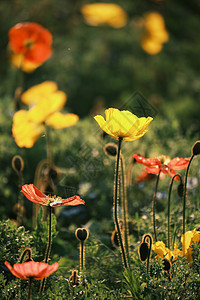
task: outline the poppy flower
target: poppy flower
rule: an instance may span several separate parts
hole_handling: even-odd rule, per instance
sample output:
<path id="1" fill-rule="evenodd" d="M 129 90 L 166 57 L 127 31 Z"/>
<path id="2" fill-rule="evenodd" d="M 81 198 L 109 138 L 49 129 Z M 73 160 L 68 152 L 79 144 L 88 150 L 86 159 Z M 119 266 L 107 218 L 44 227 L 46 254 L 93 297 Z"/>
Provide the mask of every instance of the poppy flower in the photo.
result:
<path id="1" fill-rule="evenodd" d="M 157 257 L 166 258 L 170 260 L 171 258 L 174 260 L 175 260 L 180 256 L 185 256 L 186 259 L 188 263 L 192 263 L 193 259 L 192 256 L 193 252 L 192 245 L 194 243 L 199 243 L 200 241 L 200 232 L 195 229 L 187 232 L 181 236 L 182 250 L 179 250 L 176 244 L 174 246 L 174 250 L 172 251 L 166 247 L 164 243 L 162 241 L 158 241 L 154 244 L 152 245 L 152 249 L 157 255 Z"/>
<path id="2" fill-rule="evenodd" d="M 187 168 L 188 164 L 189 164 L 190 158 L 183 158 L 175 157 L 175 158 L 171 160 L 169 156 L 162 155 L 154 158 L 144 158 L 140 155 L 134 154 L 133 157 L 135 158 L 136 162 L 142 164 L 146 166 L 146 170 L 148 173 L 155 174 L 164 173 L 162 174 L 167 174 L 171 177 L 172 177 L 176 174 L 175 170 L 181 170 Z M 180 179 L 178 176 L 174 178 L 180 181 Z"/>
<path id="3" fill-rule="evenodd" d="M 12 27 L 9 31 L 9 46 L 14 55 L 18 55 L 18 58 L 15 57 L 15 64 L 21 60 L 21 65 L 23 69 L 23 63 L 25 62 L 35 65 L 35 67 L 40 65 L 50 57 L 52 53 L 52 34 L 46 29 L 39 24 L 31 22 L 25 22 L 23 23 L 19 23 Z"/>
<path id="4" fill-rule="evenodd" d="M 162 49 L 163 47 L 163 43 L 167 42 L 169 38 L 169 35 L 165 27 L 165 23 L 163 17 L 159 13 L 155 12 L 152 12 L 145 15 L 144 20 L 144 25 L 143 23 L 144 29 L 143 36 L 141 41 L 141 45 L 144 51 L 152 55 L 159 53 Z"/>
<path id="5" fill-rule="evenodd" d="M 42 83 L 32 87 L 23 93 L 21 99 L 24 103 L 30 106 L 30 108 L 28 111 L 22 110 L 17 111 L 14 116 L 13 119 L 12 133 L 16 143 L 20 147 L 25 147 L 29 148 L 33 146 L 35 142 L 42 134 L 45 128 L 45 125 L 53 127 L 55 129 L 60 129 L 69 127 L 75 125 L 79 118 L 78 116 L 72 113 L 64 114 L 59 112 L 64 106 L 66 102 L 67 98 L 66 94 L 62 91 L 58 90 L 57 83 L 50 81 L 46 81 Z"/>
<path id="6" fill-rule="evenodd" d="M 92 25 L 90 26 L 108 25 L 114 28 L 120 28 L 125 26 L 127 22 L 127 15 L 125 12 L 119 5 L 111 3 L 94 3 L 90 4 L 85 4 L 81 9 L 81 11 L 87 24 Z"/>
<path id="7" fill-rule="evenodd" d="M 27 279 L 31 277 L 35 279 L 36 280 L 40 280 L 49 276 L 58 269 L 58 263 L 56 262 L 51 265 L 41 262 L 30 261 L 20 264 L 18 263 L 13 265 L 13 268 L 6 260 L 5 263 L 4 263 L 11 273 L 15 276 L 19 278 L 27 280 Z"/>
<path id="8" fill-rule="evenodd" d="M 150 123 L 150 122 L 154 119 L 150 117 L 146 118 L 144 117 L 138 118 L 137 116 L 126 110 L 122 111 L 119 110 L 114 108 L 110 108 L 105 111 L 106 119 L 106 120 L 100 115 L 95 116 L 94 118 L 97 122 L 101 128 L 105 132 L 113 137 L 118 140 L 121 138 L 125 141 L 133 141 L 138 139 L 144 135 L 147 131 L 146 129 Z"/>
<path id="9" fill-rule="evenodd" d="M 21 192 L 25 195 L 27 199 L 35 203 L 40 204 L 46 206 L 54 207 L 63 206 L 75 206 L 81 204 L 85 204 L 85 201 L 83 200 L 78 196 L 74 196 L 66 199 L 62 199 L 61 197 L 53 196 L 48 196 L 44 194 L 39 190 L 32 184 L 25 184 L 27 185 L 23 185 L 22 188 Z"/>

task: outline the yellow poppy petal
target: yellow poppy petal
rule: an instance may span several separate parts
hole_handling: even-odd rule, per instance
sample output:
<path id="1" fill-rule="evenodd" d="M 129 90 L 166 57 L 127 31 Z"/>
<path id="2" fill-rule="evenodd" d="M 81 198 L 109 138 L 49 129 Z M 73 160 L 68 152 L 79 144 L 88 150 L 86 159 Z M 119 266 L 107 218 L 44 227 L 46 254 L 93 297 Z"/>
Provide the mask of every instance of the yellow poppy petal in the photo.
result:
<path id="1" fill-rule="evenodd" d="M 49 126 L 53 127 L 54 129 L 58 129 L 70 127 L 76 124 L 79 118 L 76 114 L 71 113 L 65 114 L 59 113 L 61 112 L 57 112 L 51 115 L 51 116 L 47 118 L 46 123 Z"/>
<path id="2" fill-rule="evenodd" d="M 32 62 L 25 59 L 23 54 L 16 53 L 12 53 L 14 54 L 11 54 L 10 59 L 11 64 L 17 67 L 18 68 L 22 69 L 23 71 L 28 73 L 32 72 L 42 64 L 37 64 Z"/>
<path id="3" fill-rule="evenodd" d="M 35 105 L 29 110 L 29 118 L 34 122 L 39 124 L 40 123 L 45 122 L 48 117 L 50 117 L 50 115 L 62 109 L 66 101 L 66 95 L 64 92 L 60 91 L 56 91 L 56 92 L 49 95 L 48 98 L 44 98 L 42 99 Z"/>
<path id="4" fill-rule="evenodd" d="M 156 243 L 152 245 L 152 250 L 156 253 L 158 257 L 162 258 L 166 257 L 164 258 L 167 258 L 169 261 L 172 256 L 173 256 L 171 250 L 168 249 L 162 241 L 157 241 Z"/>
<path id="5" fill-rule="evenodd" d="M 16 112 L 13 118 L 12 134 L 15 139 L 16 144 L 20 147 L 22 147 L 31 148 L 34 144 L 36 140 L 40 137 L 44 129 L 44 125 L 39 125 L 34 123 L 29 120 L 29 112 L 24 110 L 19 110 L 21 111 Z"/>
<path id="6" fill-rule="evenodd" d="M 55 82 L 51 81 L 46 81 L 42 83 L 34 86 L 30 88 L 22 94 L 21 98 L 22 102 L 28 105 L 36 104 L 37 103 L 42 99 L 47 97 L 58 90 L 57 84 Z"/>

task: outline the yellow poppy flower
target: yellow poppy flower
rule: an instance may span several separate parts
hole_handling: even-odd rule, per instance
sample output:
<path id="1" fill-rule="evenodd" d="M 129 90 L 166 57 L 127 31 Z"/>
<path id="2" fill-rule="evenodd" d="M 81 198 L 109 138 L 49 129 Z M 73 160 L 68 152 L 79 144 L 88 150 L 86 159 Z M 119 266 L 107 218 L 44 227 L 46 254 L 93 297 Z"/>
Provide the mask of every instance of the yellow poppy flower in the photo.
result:
<path id="1" fill-rule="evenodd" d="M 33 146 L 35 142 L 41 135 L 45 128 L 45 125 L 51 126 L 56 129 L 66 128 L 75 125 L 79 118 L 76 114 L 63 114 L 59 112 L 64 106 L 66 102 L 67 97 L 65 93 L 57 89 L 57 84 L 51 81 L 47 81 L 43 83 L 35 86 L 31 88 L 22 94 L 22 101 L 27 104 L 32 105 L 29 111 L 21 110 L 14 114 L 13 120 L 12 133 L 16 143 L 20 147 L 25 147 L 29 148 Z"/>
<path id="2" fill-rule="evenodd" d="M 94 118 L 97 122 L 101 128 L 105 132 L 113 137 L 118 140 L 121 138 L 125 141 L 133 141 L 138 139 L 144 135 L 147 131 L 146 129 L 150 123 L 153 119 L 154 118 L 149 117 L 147 118 L 143 117 L 139 118 L 135 115 L 130 112 L 125 110 L 123 111 L 114 108 L 110 108 L 105 111 L 106 119 L 106 120 L 100 115 L 95 116 Z"/>
<path id="3" fill-rule="evenodd" d="M 108 25 L 114 28 L 120 28 L 125 26 L 127 22 L 127 15 L 125 12 L 119 5 L 111 3 L 94 3 L 92 4 L 87 4 L 82 7 L 81 10 L 87 24 L 94 26 L 98 26 L 104 24 Z"/>
<path id="4" fill-rule="evenodd" d="M 32 62 L 28 60 L 25 59 L 23 54 L 18 53 L 14 53 L 10 55 L 10 60 L 11 64 L 18 68 L 21 68 L 24 72 L 29 73 L 33 72 L 36 68 L 37 68 L 42 64 Z"/>

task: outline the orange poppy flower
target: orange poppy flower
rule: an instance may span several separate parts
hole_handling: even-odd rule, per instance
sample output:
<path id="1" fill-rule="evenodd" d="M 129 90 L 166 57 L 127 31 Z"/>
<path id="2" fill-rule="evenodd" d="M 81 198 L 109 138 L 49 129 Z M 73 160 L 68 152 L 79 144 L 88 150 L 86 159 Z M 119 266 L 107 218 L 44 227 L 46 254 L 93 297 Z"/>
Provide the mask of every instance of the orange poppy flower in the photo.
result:
<path id="1" fill-rule="evenodd" d="M 75 196 L 66 199 L 62 199 L 61 197 L 52 196 L 48 196 L 44 194 L 39 190 L 32 184 L 26 185 L 28 184 L 24 185 L 23 184 L 21 192 L 25 195 L 27 199 L 35 203 L 40 204 L 46 206 L 54 207 L 63 206 L 75 206 L 81 204 L 85 205 L 85 201 L 80 198 L 80 197 L 75 195 Z"/>
<path id="2" fill-rule="evenodd" d="M 40 25 L 36 23 L 28 22 L 19 23 L 12 27 L 9 31 L 9 45 L 11 50 L 16 54 L 23 54 L 24 59 L 35 64 L 40 64 L 47 60 L 51 56 L 52 52 L 52 34 L 46 29 Z"/>
<path id="3" fill-rule="evenodd" d="M 189 164 L 190 158 L 181 158 L 177 157 L 171 160 L 170 157 L 163 155 L 159 156 L 156 158 L 150 158 L 148 159 L 143 157 L 136 154 L 133 155 L 134 159 L 135 157 L 136 162 L 142 164 L 146 166 L 146 170 L 148 173 L 155 174 L 164 173 L 162 174 L 167 174 L 171 177 L 172 177 L 176 174 L 175 170 L 181 170 L 187 168 L 188 164 Z M 176 180 L 180 180 L 179 176 L 175 177 Z"/>
<path id="4" fill-rule="evenodd" d="M 4 263 L 11 273 L 15 276 L 19 278 L 27 280 L 27 279 L 31 277 L 35 279 L 36 280 L 40 280 L 49 276 L 58 269 L 58 263 L 56 262 L 51 265 L 41 262 L 30 261 L 20 264 L 18 263 L 13 265 L 13 268 L 6 260 L 5 263 Z"/>

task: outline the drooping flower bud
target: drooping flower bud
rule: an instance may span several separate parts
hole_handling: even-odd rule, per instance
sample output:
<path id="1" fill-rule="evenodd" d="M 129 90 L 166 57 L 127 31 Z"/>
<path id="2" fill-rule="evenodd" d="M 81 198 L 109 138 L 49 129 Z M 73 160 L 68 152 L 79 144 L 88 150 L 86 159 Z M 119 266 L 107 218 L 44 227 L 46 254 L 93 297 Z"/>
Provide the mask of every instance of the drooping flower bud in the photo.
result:
<path id="1" fill-rule="evenodd" d="M 165 271 L 169 271 L 171 267 L 171 262 L 167 259 L 165 258 L 162 260 L 163 264 L 163 268 Z"/>
<path id="2" fill-rule="evenodd" d="M 200 141 L 196 141 L 193 146 L 192 149 L 193 156 L 194 155 L 199 155 L 200 153 Z"/>
<path id="3" fill-rule="evenodd" d="M 82 242 L 83 242 L 88 239 L 89 235 L 89 231 L 85 228 L 77 228 L 75 232 L 75 234 L 76 238 Z"/>
<path id="4" fill-rule="evenodd" d="M 184 191 L 184 185 L 181 181 L 177 188 L 177 192 L 179 196 L 179 197 L 183 197 Z"/>
<path id="5" fill-rule="evenodd" d="M 114 158 L 117 154 L 118 149 L 116 144 L 114 143 L 109 143 L 104 146 L 104 150 L 105 154 L 109 155 L 107 156 L 113 156 Z"/>
<path id="6" fill-rule="evenodd" d="M 72 269 L 72 273 L 70 277 L 69 278 L 69 285 L 72 286 L 76 286 L 80 284 L 80 276 L 78 274 L 78 270 L 74 269 L 73 271 Z"/>
<path id="7" fill-rule="evenodd" d="M 146 261 L 147 257 L 148 259 L 149 251 L 149 244 L 145 242 L 142 242 L 139 247 L 139 256 L 141 261 Z"/>

